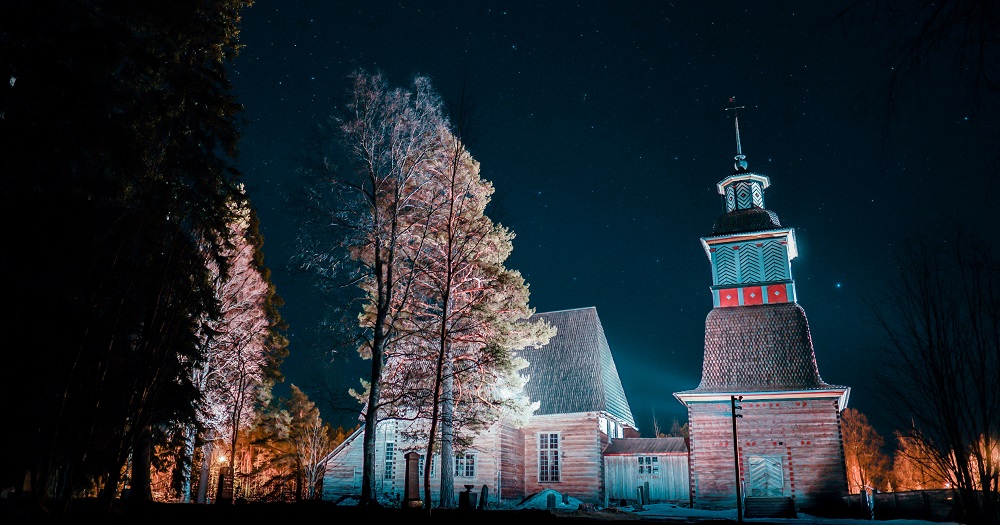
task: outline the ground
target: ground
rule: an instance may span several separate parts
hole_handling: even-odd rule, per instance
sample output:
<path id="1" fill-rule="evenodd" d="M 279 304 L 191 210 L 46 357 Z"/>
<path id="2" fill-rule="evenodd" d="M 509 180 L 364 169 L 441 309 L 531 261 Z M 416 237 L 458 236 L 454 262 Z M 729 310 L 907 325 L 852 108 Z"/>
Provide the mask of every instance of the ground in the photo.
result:
<path id="1" fill-rule="evenodd" d="M 331 502 L 314 501 L 297 503 L 251 503 L 228 505 L 207 505 L 164 503 L 152 503 L 139 505 L 117 502 L 111 508 L 101 507 L 93 500 L 74 500 L 64 512 L 41 511 L 28 500 L 0 499 L 0 523 L 76 522 L 97 520 L 106 523 L 166 522 L 185 523 L 248 521 L 263 523 L 268 521 L 302 523 L 304 518 L 345 523 L 382 523 L 387 519 L 394 523 L 459 523 L 466 525 L 472 522 L 534 523 L 545 522 L 571 523 L 576 522 L 629 522 L 738 524 L 735 510 L 701 510 L 673 504 L 651 504 L 640 507 L 635 506 L 600 508 L 580 504 L 571 498 L 557 498 L 556 509 L 546 509 L 547 494 L 538 494 L 526 501 L 520 508 L 499 510 L 433 509 L 428 513 L 422 510 L 391 508 L 367 509 L 354 506 L 335 505 Z M 870 524 L 871 520 L 816 517 L 800 513 L 796 519 L 744 519 L 744 523 L 795 525 L 855 525 Z M 938 522 L 908 519 L 880 521 L 888 525 L 959 525 L 954 522 Z"/>

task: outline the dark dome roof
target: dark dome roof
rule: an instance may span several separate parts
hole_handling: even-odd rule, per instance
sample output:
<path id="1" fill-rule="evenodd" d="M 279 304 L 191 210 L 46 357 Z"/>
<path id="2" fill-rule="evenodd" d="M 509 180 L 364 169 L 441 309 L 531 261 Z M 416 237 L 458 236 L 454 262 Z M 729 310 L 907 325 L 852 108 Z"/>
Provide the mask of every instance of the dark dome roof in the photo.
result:
<path id="1" fill-rule="evenodd" d="M 757 207 L 753 207 L 746 209 L 738 209 L 728 213 L 718 218 L 715 223 L 713 229 L 713 235 L 718 235 L 775 229 L 781 227 L 777 214 L 769 210 Z"/>

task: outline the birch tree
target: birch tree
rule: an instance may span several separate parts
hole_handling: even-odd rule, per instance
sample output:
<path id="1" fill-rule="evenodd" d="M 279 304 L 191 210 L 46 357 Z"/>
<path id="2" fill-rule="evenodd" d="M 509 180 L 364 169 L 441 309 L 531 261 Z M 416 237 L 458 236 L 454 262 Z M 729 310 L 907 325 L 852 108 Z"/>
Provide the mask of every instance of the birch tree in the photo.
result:
<path id="1" fill-rule="evenodd" d="M 427 198 L 422 196 L 440 150 L 441 131 L 444 127 L 439 98 L 426 77 L 415 77 L 409 89 L 390 88 L 381 74 L 358 71 L 351 75 L 351 86 L 342 112 L 333 118 L 344 163 L 342 168 L 336 161 L 342 157 L 323 157 L 316 175 L 320 178 L 311 194 L 318 209 L 328 210 L 319 219 L 319 225 L 335 229 L 337 241 L 303 255 L 303 267 L 339 282 L 355 282 L 362 292 L 362 302 L 357 308 L 360 331 L 358 350 L 361 356 L 371 361 L 364 407 L 363 478 L 360 505 L 376 505 L 374 478 L 376 427 L 384 407 L 381 393 L 384 365 L 399 336 L 400 317 L 411 300 L 415 271 L 421 235 L 413 232 L 425 226 L 426 216 L 417 203 Z"/>
<path id="2" fill-rule="evenodd" d="M 297 386 L 291 385 L 292 396 L 288 404 L 288 410 L 291 415 L 290 439 L 293 444 L 301 477 L 306 499 L 317 499 L 316 488 L 325 471 L 325 460 L 327 456 L 333 449 L 333 443 L 328 425 L 324 425 L 319 410 Z"/>

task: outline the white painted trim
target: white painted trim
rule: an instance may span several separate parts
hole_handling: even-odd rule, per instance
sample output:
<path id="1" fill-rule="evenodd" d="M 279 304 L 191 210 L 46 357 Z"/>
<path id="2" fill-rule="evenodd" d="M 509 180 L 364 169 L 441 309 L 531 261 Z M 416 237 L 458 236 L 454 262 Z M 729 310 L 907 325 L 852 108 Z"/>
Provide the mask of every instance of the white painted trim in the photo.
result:
<path id="1" fill-rule="evenodd" d="M 706 255 L 711 262 L 711 249 L 715 245 L 738 242 L 746 242 L 765 239 L 772 239 L 787 238 L 787 245 L 788 261 L 794 260 L 798 255 L 797 243 L 795 236 L 794 228 L 782 228 L 784 229 L 762 230 L 754 232 L 706 237 L 701 238 L 700 240 Z"/>
<path id="2" fill-rule="evenodd" d="M 747 180 L 758 182 L 762 184 L 762 189 L 766 189 L 769 187 L 770 183 L 769 177 L 750 172 L 747 172 L 728 176 L 717 184 L 717 190 L 720 195 L 725 195 L 725 187 L 736 182 Z"/>
<path id="3" fill-rule="evenodd" d="M 850 387 L 809 390 L 771 391 L 751 392 L 723 392 L 701 393 L 685 393 L 677 392 L 672 395 L 687 407 L 690 403 L 729 402 L 732 395 L 743 396 L 742 402 L 783 400 L 792 399 L 809 399 L 840 398 L 839 410 L 846 408 L 850 391 Z"/>

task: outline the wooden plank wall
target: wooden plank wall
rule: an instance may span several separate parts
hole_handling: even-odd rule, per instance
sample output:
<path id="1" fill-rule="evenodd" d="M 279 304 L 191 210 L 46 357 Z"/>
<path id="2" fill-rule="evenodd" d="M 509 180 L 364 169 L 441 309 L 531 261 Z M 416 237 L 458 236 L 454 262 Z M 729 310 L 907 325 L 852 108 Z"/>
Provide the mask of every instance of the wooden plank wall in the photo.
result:
<path id="1" fill-rule="evenodd" d="M 782 457 L 783 495 L 793 497 L 799 509 L 821 504 L 827 499 L 838 498 L 847 493 L 847 486 L 840 426 L 839 398 L 811 399 L 790 399 L 762 402 L 745 401 L 741 403 L 743 417 L 738 420 L 741 478 L 747 483 L 747 457 L 751 455 L 773 455 Z M 733 507 L 735 503 L 735 465 L 730 403 L 689 403 L 689 415 L 691 442 L 691 488 L 694 504 L 699 507 Z"/>
<path id="2" fill-rule="evenodd" d="M 646 491 L 645 482 L 649 483 L 649 497 L 652 502 L 675 502 L 688 503 L 690 498 L 689 489 L 690 485 L 688 469 L 688 453 L 681 454 L 657 454 L 659 474 L 639 474 L 637 455 L 625 455 L 605 456 L 605 484 L 607 488 L 609 501 L 617 502 L 622 499 L 633 501 L 637 499 L 637 488 L 641 485 Z"/>
<path id="3" fill-rule="evenodd" d="M 518 501 L 526 496 L 524 483 L 525 479 L 524 432 L 520 429 L 504 424 L 500 431 L 500 470 L 498 482 L 499 492 L 502 499 Z"/>
<path id="4" fill-rule="evenodd" d="M 553 415 L 535 416 L 524 429 L 525 471 L 525 494 L 534 494 L 546 489 L 552 489 L 586 503 L 603 505 L 603 477 L 602 440 L 597 413 L 574 413 Z M 560 432 L 560 481 L 543 483 L 538 482 L 538 435 L 542 432 Z"/>
<path id="5" fill-rule="evenodd" d="M 376 496 L 383 502 L 395 499 L 402 500 L 404 494 L 405 474 L 405 454 L 413 450 L 422 455 L 425 451 L 426 442 L 405 441 L 397 435 L 393 422 L 380 425 L 377 435 L 375 477 Z M 454 477 L 455 501 L 458 502 L 458 493 L 465 491 L 465 484 L 475 485 L 473 492 L 479 493 L 483 485 L 490 486 L 491 494 L 495 494 L 497 479 L 503 479 L 505 484 L 511 480 L 515 480 L 515 491 L 517 486 L 517 472 L 498 478 L 498 470 L 503 442 L 499 426 L 495 426 L 476 438 L 471 451 L 477 452 L 476 477 Z M 360 473 L 363 466 L 363 438 L 361 433 L 357 438 L 348 444 L 329 461 L 324 475 L 322 500 L 335 501 L 346 495 L 361 495 L 360 481 L 355 482 L 355 471 Z M 454 459 L 449 459 L 442 463 L 440 455 L 435 455 L 437 467 L 431 481 L 432 500 L 439 501 L 441 468 L 454 468 Z M 389 439 L 395 443 L 395 464 L 394 476 L 390 479 L 385 478 L 385 457 L 386 443 Z M 423 496 L 423 480 L 421 472 L 420 489 Z"/>
<path id="6" fill-rule="evenodd" d="M 322 488 L 321 499 L 329 501 L 336 501 L 343 496 L 354 495 L 360 495 L 361 489 L 360 480 L 355 485 L 355 467 L 359 473 L 363 462 L 363 453 L 362 434 L 359 433 L 357 439 L 346 444 L 339 453 L 328 461 L 324 475 Z"/>

